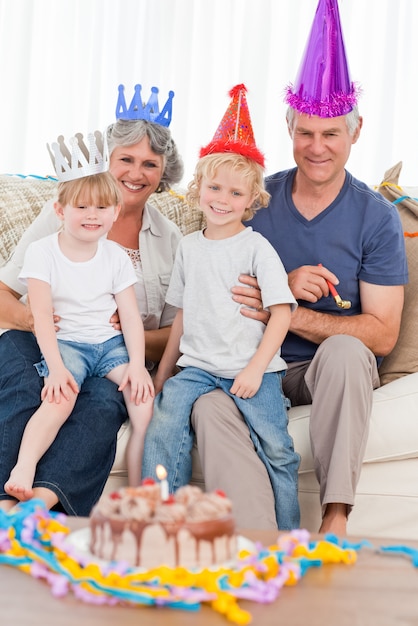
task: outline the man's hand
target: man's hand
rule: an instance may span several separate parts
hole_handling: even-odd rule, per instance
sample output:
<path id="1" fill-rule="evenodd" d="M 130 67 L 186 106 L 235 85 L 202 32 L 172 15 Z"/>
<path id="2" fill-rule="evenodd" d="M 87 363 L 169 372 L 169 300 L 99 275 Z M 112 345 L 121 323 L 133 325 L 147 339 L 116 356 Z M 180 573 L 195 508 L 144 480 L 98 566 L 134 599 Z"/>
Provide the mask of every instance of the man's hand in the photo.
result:
<path id="1" fill-rule="evenodd" d="M 306 265 L 295 269 L 288 274 L 288 284 L 296 300 L 304 300 L 308 302 L 315 303 L 319 301 L 322 297 L 327 297 L 329 294 L 328 279 L 333 285 L 338 285 L 339 281 L 335 274 L 334 274 L 322 266 L 310 266 Z"/>
<path id="2" fill-rule="evenodd" d="M 303 266 L 294 270 L 288 274 L 288 278 L 289 286 L 296 300 L 304 300 L 310 302 L 317 302 L 320 298 L 329 296 L 329 288 L 327 282 L 328 279 L 332 284 L 337 285 L 339 281 L 335 274 L 334 274 L 322 266 Z M 270 316 L 269 312 L 263 309 L 262 296 L 256 277 L 242 274 L 239 277 L 239 281 L 242 285 L 232 287 L 233 299 L 234 301 L 244 305 L 241 309 L 241 314 L 247 317 L 260 321 L 267 325 Z"/>
<path id="3" fill-rule="evenodd" d="M 246 286 L 236 286 L 231 289 L 233 295 L 232 297 L 235 302 L 245 305 L 241 308 L 241 314 L 250 318 L 261 321 L 266 325 L 270 316 L 269 312 L 263 309 L 261 293 L 256 278 L 242 273 L 239 277 L 239 281 Z"/>

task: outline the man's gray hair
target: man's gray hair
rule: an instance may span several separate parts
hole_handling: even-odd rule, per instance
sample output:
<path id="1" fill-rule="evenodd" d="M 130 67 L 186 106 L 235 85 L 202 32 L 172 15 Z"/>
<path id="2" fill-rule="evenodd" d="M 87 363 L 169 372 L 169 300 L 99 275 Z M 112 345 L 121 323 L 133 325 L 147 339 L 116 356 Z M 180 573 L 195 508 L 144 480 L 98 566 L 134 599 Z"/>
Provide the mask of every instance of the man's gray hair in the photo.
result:
<path id="1" fill-rule="evenodd" d="M 346 121 L 347 127 L 350 135 L 353 136 L 358 127 L 360 116 L 357 104 L 349 113 L 344 116 Z M 286 118 L 289 128 L 293 131 L 294 116 L 296 111 L 293 107 L 288 107 L 286 114 Z"/>

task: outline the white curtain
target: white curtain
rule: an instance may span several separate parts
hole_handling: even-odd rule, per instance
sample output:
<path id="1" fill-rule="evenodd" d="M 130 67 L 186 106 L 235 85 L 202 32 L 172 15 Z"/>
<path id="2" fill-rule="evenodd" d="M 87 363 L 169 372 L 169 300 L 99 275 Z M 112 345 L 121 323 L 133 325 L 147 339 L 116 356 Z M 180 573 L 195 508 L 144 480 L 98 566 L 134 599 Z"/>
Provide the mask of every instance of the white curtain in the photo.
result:
<path id="1" fill-rule="evenodd" d="M 118 85 L 125 84 L 127 101 L 132 97 L 135 83 L 141 83 L 146 100 L 153 85 L 159 87 L 161 108 L 170 89 L 175 91 L 171 129 L 185 162 L 184 185 L 191 178 L 199 148 L 211 139 L 229 102 L 228 91 L 236 83 L 245 83 L 257 143 L 266 156 L 268 174 L 293 165 L 290 140 L 286 132 L 283 92 L 286 85 L 295 79 L 317 5 L 317 0 L 0 0 L 0 118 L 3 124 L 0 139 L 0 173 L 45 175 L 54 174 L 45 145 L 62 133 L 67 138 L 77 132 L 101 129 L 114 120 Z M 417 185 L 418 95 L 418 0 L 340 0 L 340 13 L 352 79 L 361 85 L 363 92 L 359 105 L 364 121 L 361 139 L 353 148 L 348 167 L 353 174 L 371 184 L 378 184 L 389 167 L 402 160 L 401 185 Z"/>

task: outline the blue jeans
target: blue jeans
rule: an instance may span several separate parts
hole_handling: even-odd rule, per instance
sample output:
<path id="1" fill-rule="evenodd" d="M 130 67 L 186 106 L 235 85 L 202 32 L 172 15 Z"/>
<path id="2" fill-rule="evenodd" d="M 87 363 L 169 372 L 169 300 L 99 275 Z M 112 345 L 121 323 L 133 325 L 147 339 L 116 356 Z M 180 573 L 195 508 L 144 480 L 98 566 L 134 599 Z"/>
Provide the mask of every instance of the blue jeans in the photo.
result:
<path id="1" fill-rule="evenodd" d="M 105 377 L 111 371 L 120 365 L 129 363 L 129 356 L 124 342 L 123 335 L 120 334 L 101 343 L 93 344 L 81 343 L 70 341 L 58 340 L 58 345 L 62 359 L 66 367 L 72 374 L 80 388 L 85 379 L 89 376 Z M 45 360 L 43 359 L 35 364 L 38 374 L 44 378 L 50 374 Z"/>
<path id="2" fill-rule="evenodd" d="M 88 516 L 93 506 L 101 494 L 113 464 L 116 450 L 116 437 L 120 426 L 128 418 L 122 396 L 115 384 L 105 378 L 87 378 L 82 387 L 71 416 L 62 426 L 54 442 L 37 464 L 34 486 L 48 488 L 56 494 L 65 512 L 71 515 Z M 16 461 L 23 431 L 28 421 L 41 402 L 40 395 L 43 383 L 33 364 L 42 358 L 33 333 L 11 330 L 0 336 L 0 499 L 10 499 L 3 487 Z"/>
<path id="3" fill-rule="evenodd" d="M 156 464 L 163 464 L 167 471 L 170 491 L 174 491 L 181 486 L 190 483 L 192 470 L 191 453 L 194 437 L 190 421 L 190 416 L 194 402 L 201 396 L 216 388 L 220 388 L 233 399 L 248 425 L 255 450 L 265 465 L 269 475 L 275 497 L 276 516 L 279 529 L 287 530 L 299 527 L 300 517 L 297 490 L 297 476 L 300 458 L 293 448 L 293 442 L 287 430 L 288 420 L 285 400 L 281 384 L 282 374 L 272 373 L 265 374 L 260 388 L 254 397 L 247 399 L 239 398 L 229 392 L 234 380 L 217 377 L 195 367 L 187 367 L 166 381 L 162 391 L 155 400 L 153 417 L 148 428 L 145 441 L 142 476 L 155 477 Z"/>

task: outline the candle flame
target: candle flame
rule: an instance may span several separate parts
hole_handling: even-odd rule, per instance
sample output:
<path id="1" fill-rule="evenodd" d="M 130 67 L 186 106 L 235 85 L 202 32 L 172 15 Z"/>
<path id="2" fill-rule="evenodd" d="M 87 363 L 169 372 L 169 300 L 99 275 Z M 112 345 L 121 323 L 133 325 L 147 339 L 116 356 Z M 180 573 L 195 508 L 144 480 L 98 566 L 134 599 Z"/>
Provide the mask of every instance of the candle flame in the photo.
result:
<path id="1" fill-rule="evenodd" d="M 164 480 L 167 476 L 167 472 L 164 466 L 160 464 L 156 466 L 156 474 L 159 480 Z"/>

